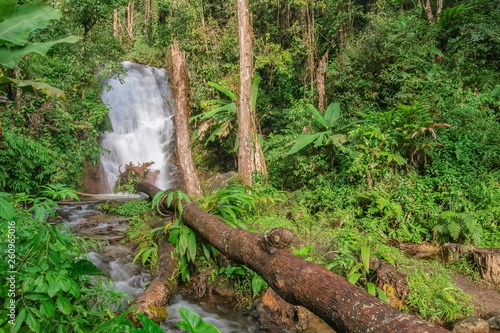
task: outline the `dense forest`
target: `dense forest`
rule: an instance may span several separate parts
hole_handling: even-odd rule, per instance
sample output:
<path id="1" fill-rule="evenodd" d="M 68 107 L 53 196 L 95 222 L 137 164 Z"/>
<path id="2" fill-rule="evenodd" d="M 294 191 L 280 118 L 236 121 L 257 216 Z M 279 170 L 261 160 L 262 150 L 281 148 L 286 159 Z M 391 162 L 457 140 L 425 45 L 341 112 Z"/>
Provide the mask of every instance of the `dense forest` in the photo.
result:
<path id="1" fill-rule="evenodd" d="M 239 127 L 237 109 L 240 80 L 240 55 L 237 1 L 185 0 L 93 0 L 29 1 L 0 0 L 0 206 L 2 270 L 0 333 L 11 329 L 8 307 L 12 299 L 9 278 L 16 271 L 16 318 L 13 332 L 90 332 L 107 320 L 126 320 L 110 309 L 121 296 L 89 280 L 95 268 L 81 258 L 93 242 L 64 232 L 55 221 L 58 200 L 79 199 L 75 191 L 86 192 L 86 178 L 99 162 L 101 134 L 110 129 L 107 106 L 100 99 L 103 80 L 111 76 L 126 77 L 121 60 L 172 70 L 171 46 L 176 40 L 189 65 L 192 152 L 206 195 L 198 199 L 200 206 L 232 226 L 260 233 L 279 226 L 291 229 L 299 240 L 292 244 L 294 254 L 322 265 L 401 310 L 443 325 L 480 312 L 476 303 L 452 281 L 452 274 L 463 274 L 473 281 L 485 283 L 467 254 L 448 264 L 436 259 L 424 261 L 405 255 L 400 244 L 439 246 L 450 243 L 500 249 L 500 2 L 483 0 L 248 0 L 253 47 L 252 97 L 258 143 L 262 148 L 266 169 L 254 173 L 250 183 L 234 178 L 234 184 L 212 191 L 204 182 L 216 173 L 238 172 Z M 157 242 L 165 228 L 153 229 L 147 220 L 160 218 L 148 202 L 137 199 L 111 211 L 132 217 L 130 237 L 135 240 L 143 263 L 154 273 L 159 258 Z M 176 246 L 181 268 L 179 280 L 185 282 L 198 273 L 221 264 L 208 247 L 178 219 L 172 224 L 169 239 Z M 265 282 L 248 268 L 234 264 L 213 272 L 233 282 L 242 306 L 249 306 L 265 289 Z M 374 285 L 375 267 L 384 260 L 405 274 L 409 292 L 403 298 L 392 289 Z M 17 23 L 28 21 L 16 36 Z M 141 316 L 144 329 L 151 323 Z M 498 290 L 500 279 L 490 282 Z M 110 323 L 102 329 L 112 332 Z M 174 192 L 181 199 L 186 194 Z"/>

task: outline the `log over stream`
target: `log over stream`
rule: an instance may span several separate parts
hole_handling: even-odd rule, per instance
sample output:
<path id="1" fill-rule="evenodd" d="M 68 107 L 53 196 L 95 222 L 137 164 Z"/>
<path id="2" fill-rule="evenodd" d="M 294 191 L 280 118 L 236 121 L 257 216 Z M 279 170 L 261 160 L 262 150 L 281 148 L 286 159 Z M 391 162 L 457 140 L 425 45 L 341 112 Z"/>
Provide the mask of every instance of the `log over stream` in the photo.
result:
<path id="1" fill-rule="evenodd" d="M 290 246 L 293 236 L 290 230 L 283 228 L 277 228 L 263 234 L 254 233 L 237 228 L 231 228 L 219 219 L 205 212 L 194 201 L 190 203 L 183 202 L 183 222 L 228 258 L 247 266 L 260 275 L 278 295 L 291 304 L 303 306 L 321 318 L 337 332 L 365 332 L 388 333 L 398 332 L 419 333 L 439 333 L 450 332 L 441 327 L 404 313 L 396 309 L 352 284 L 322 266 L 295 256 L 291 253 Z M 152 197 L 161 190 L 149 183 L 143 181 L 136 184 L 135 189 Z M 169 207 L 164 203 L 162 209 L 173 210 L 177 204 L 174 200 Z"/>

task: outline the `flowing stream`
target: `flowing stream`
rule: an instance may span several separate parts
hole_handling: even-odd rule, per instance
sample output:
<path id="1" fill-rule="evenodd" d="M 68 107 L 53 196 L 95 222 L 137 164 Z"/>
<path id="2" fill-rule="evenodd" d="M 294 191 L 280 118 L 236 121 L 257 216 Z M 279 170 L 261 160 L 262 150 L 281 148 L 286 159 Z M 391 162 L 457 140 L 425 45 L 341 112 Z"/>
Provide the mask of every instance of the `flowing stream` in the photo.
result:
<path id="1" fill-rule="evenodd" d="M 143 293 L 145 288 L 151 277 L 141 266 L 133 262 L 133 246 L 120 242 L 125 236 L 125 231 L 127 224 L 127 217 L 107 215 L 98 210 L 98 204 L 106 201 L 92 200 L 84 202 L 68 203 L 61 205 L 59 215 L 63 216 L 63 221 L 76 235 L 88 237 L 102 241 L 102 252 L 89 252 L 89 260 L 110 277 L 116 290 L 120 290 L 124 292 L 133 300 Z M 245 315 L 235 310 L 229 305 L 223 302 L 210 306 L 202 300 L 192 300 L 180 295 L 176 295 L 170 299 L 170 303 L 167 307 L 168 319 L 160 325 L 166 332 L 173 333 L 186 332 L 176 327 L 176 322 L 182 320 L 178 311 L 181 306 L 186 307 L 200 315 L 205 321 L 217 326 L 222 333 L 252 333 L 263 332 L 254 318 L 249 315 Z M 126 301 L 124 305 L 129 305 Z"/>
<path id="2" fill-rule="evenodd" d="M 152 181 L 162 189 L 171 188 L 174 182 L 172 176 L 171 157 L 173 153 L 174 127 L 170 88 L 168 82 L 168 78 L 164 69 L 140 65 L 129 62 L 122 62 L 127 72 L 122 82 L 117 78 L 110 78 L 105 83 L 101 95 L 101 100 L 110 107 L 109 116 L 113 131 L 104 133 L 100 145 L 107 150 L 101 153 L 101 164 L 105 173 L 106 185 L 103 193 L 111 193 L 113 187 L 120 172 L 124 170 L 125 165 L 132 162 L 136 164 L 153 161 L 152 169 L 157 170 L 157 177 Z"/>

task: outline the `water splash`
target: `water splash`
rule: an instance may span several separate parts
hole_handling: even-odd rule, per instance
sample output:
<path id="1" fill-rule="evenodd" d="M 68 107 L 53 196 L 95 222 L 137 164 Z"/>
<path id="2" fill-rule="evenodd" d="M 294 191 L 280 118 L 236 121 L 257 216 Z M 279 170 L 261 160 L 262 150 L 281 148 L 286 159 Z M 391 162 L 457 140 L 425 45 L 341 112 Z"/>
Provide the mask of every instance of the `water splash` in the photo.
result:
<path id="1" fill-rule="evenodd" d="M 156 163 L 150 168 L 159 171 L 155 184 L 162 189 L 173 187 L 173 182 L 171 160 L 173 153 L 174 128 L 173 111 L 171 104 L 171 94 L 166 73 L 164 69 L 124 62 L 121 64 L 128 70 L 123 84 L 116 78 L 107 79 L 101 95 L 102 101 L 110 107 L 109 116 L 113 131 L 104 133 L 101 144 L 106 151 L 101 153 L 101 163 L 106 176 L 107 192 L 111 192 L 121 169 L 123 171 L 125 165 L 131 162 L 142 163 L 153 161 Z"/>

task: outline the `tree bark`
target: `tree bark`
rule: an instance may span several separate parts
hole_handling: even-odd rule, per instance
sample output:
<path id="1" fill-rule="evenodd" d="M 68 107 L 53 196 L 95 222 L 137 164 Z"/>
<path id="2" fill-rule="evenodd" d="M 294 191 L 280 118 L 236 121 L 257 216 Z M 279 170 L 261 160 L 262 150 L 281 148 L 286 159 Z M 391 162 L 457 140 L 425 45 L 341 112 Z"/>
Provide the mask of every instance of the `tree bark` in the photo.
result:
<path id="1" fill-rule="evenodd" d="M 237 0 L 238 27 L 240 66 L 240 81 L 237 110 L 238 126 L 238 172 L 242 180 L 245 185 L 252 185 L 252 139 L 251 98 L 252 59 L 253 55 L 252 46 L 252 34 L 250 22 L 250 13 L 248 7 L 248 0 Z"/>
<path id="2" fill-rule="evenodd" d="M 189 122 L 190 110 L 189 101 L 190 97 L 189 78 L 186 63 L 186 56 L 184 52 L 180 50 L 176 39 L 171 48 L 172 70 L 172 89 L 174 102 L 175 116 L 176 139 L 177 145 L 177 154 L 182 175 L 184 187 L 187 195 L 194 198 L 202 196 L 203 194 L 196 168 L 192 155 L 189 131 Z"/>
<path id="3" fill-rule="evenodd" d="M 410 315 L 403 313 L 364 291 L 323 267 L 295 256 L 289 251 L 293 235 L 289 229 L 277 228 L 263 234 L 254 233 L 229 227 L 224 222 L 205 212 L 195 202 L 185 203 L 182 218 L 185 224 L 231 260 L 244 264 L 256 272 L 285 300 L 294 305 L 301 305 L 316 314 L 338 332 L 366 332 L 389 333 L 397 332 L 428 333 L 443 333 L 449 331 Z M 152 197 L 160 190 L 153 185 L 145 182 L 138 182 L 135 189 Z M 172 202 L 170 207 L 163 207 L 173 209 L 178 203 Z"/>
<path id="4" fill-rule="evenodd" d="M 327 103 L 326 99 L 325 86 L 325 82 L 326 72 L 328 61 L 328 49 L 321 59 L 317 67 L 316 75 L 316 79 L 318 94 L 318 110 L 325 111 Z"/>
<path id="5" fill-rule="evenodd" d="M 177 289 L 176 276 L 178 272 L 178 264 L 174 246 L 165 239 L 164 238 L 161 248 L 162 255 L 159 261 L 158 273 L 148 286 L 144 293 L 134 302 L 137 306 L 136 312 L 143 313 L 157 323 L 164 321 L 168 315 L 165 310 L 165 305 L 168 301 L 171 295 L 175 293 Z"/>
<path id="6" fill-rule="evenodd" d="M 435 19 L 435 18 L 432 11 L 432 6 L 430 0 L 426 0 L 424 7 L 426 13 L 428 18 L 429 22 L 434 23 Z"/>

